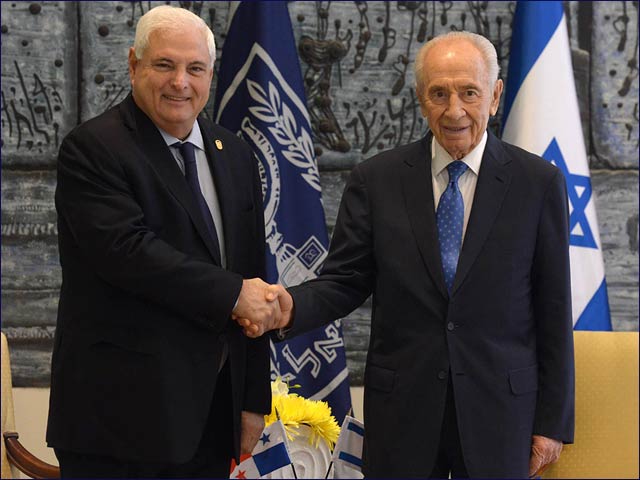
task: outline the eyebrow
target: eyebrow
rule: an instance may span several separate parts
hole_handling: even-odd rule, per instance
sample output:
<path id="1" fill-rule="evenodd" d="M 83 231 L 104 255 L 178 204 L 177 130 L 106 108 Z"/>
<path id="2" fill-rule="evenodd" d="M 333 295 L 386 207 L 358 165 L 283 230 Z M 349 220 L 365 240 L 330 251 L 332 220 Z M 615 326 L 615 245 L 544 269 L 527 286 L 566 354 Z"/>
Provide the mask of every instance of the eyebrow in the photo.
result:
<path id="1" fill-rule="evenodd" d="M 481 88 L 480 84 L 471 83 L 467 83 L 456 87 L 456 90 L 465 90 L 469 89 L 480 90 Z M 448 89 L 448 87 L 444 85 L 432 85 L 426 92 L 430 93 Z"/>
<path id="2" fill-rule="evenodd" d="M 445 90 L 445 87 L 441 85 L 435 85 L 430 87 L 429 87 L 427 91 L 428 93 L 432 93 L 438 91 Z"/>
<path id="3" fill-rule="evenodd" d="M 151 60 L 153 62 L 167 62 L 172 64 L 176 63 L 174 60 L 168 57 L 159 57 Z M 188 62 L 188 66 L 195 66 L 193 65 L 202 66 L 207 66 L 209 65 L 205 62 L 199 60 Z"/>
<path id="4" fill-rule="evenodd" d="M 162 62 L 175 63 L 173 60 L 167 57 L 160 57 L 156 58 L 152 58 L 151 61 L 154 62 Z"/>

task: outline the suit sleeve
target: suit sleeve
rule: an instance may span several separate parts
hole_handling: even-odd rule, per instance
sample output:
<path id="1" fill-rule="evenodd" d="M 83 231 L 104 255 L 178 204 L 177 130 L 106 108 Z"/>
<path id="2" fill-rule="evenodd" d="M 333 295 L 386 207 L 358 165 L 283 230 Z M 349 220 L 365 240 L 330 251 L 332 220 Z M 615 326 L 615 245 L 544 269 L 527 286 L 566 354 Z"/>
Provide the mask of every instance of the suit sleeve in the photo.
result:
<path id="1" fill-rule="evenodd" d="M 88 128 L 74 132 L 66 138 L 61 147 L 58 160 L 58 181 L 55 198 L 59 219 L 61 248 L 76 249 L 102 280 L 131 294 L 169 309 L 180 315 L 202 322 L 217 330 L 224 329 L 241 288 L 242 277 L 179 250 L 156 235 L 146 224 L 144 212 L 129 181 L 127 167 L 120 160 L 112 145 L 108 145 Z"/>
<path id="2" fill-rule="evenodd" d="M 295 302 L 295 318 L 291 329 L 286 333 L 290 336 L 295 336 L 323 325 L 347 315 L 363 303 L 372 292 L 375 275 L 375 259 L 373 249 L 372 230 L 369 199 L 362 165 L 358 165 L 353 170 L 344 190 L 328 255 L 321 273 L 319 277 L 289 290 Z"/>
<path id="3" fill-rule="evenodd" d="M 247 339 L 247 367 L 245 381 L 245 397 L 243 403 L 243 410 L 258 413 L 271 414 L 270 356 L 270 340 L 268 335 L 264 335 L 256 339 Z M 252 155 L 254 195 L 254 210 L 256 214 L 255 223 L 255 231 L 259 232 L 256 239 L 257 245 L 262 251 L 260 256 L 263 260 L 259 268 L 258 278 L 266 279 L 265 245 L 265 229 L 262 190 L 261 182 L 258 172 L 258 164 L 259 160 Z"/>
<path id="4" fill-rule="evenodd" d="M 574 435 L 574 373 L 573 332 L 569 256 L 569 220 L 565 179 L 558 169 L 547 190 L 540 219 L 532 274 L 533 298 L 533 305 L 536 324 L 537 352 L 539 371 L 539 385 L 534 428 L 534 433 L 572 444 Z"/>

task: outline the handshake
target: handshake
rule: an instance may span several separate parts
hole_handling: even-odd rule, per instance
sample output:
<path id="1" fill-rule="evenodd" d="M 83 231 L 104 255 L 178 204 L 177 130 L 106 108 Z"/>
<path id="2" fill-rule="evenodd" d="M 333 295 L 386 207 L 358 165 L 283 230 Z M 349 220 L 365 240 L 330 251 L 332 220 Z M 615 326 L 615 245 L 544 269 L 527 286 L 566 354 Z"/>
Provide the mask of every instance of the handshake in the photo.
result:
<path id="1" fill-rule="evenodd" d="M 293 311 L 293 298 L 282 285 L 271 285 L 257 278 L 243 280 L 242 288 L 236 305 L 232 312 L 232 318 L 242 327 L 246 337 L 256 338 L 269 331 L 286 327 L 291 323 Z"/>

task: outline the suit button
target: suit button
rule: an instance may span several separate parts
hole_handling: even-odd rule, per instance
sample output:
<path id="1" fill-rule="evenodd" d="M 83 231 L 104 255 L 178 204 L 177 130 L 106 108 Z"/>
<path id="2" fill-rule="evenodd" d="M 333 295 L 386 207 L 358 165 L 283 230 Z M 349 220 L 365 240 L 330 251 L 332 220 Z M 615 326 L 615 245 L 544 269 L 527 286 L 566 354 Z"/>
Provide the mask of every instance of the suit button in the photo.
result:
<path id="1" fill-rule="evenodd" d="M 454 324 L 452 323 L 454 322 L 448 322 L 447 324 L 447 328 L 449 331 L 453 331 L 455 328 Z"/>
<path id="2" fill-rule="evenodd" d="M 447 374 L 444 370 L 440 370 L 438 374 L 438 378 L 441 380 L 443 380 L 447 378 Z"/>

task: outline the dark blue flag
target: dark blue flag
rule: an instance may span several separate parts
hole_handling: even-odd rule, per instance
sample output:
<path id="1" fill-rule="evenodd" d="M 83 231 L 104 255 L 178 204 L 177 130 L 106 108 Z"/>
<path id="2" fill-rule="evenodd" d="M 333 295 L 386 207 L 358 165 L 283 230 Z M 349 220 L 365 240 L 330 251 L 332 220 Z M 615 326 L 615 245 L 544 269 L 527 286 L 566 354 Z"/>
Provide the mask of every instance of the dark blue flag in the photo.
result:
<path id="1" fill-rule="evenodd" d="M 240 2 L 232 18 L 224 45 L 216 94 L 214 117 L 217 123 L 241 135 L 253 148 L 259 160 L 263 184 L 267 249 L 267 282 L 292 286 L 317 276 L 327 254 L 328 240 L 321 196 L 321 188 L 299 62 L 286 2 Z M 347 366 L 340 320 L 327 326 L 288 341 L 272 345 L 272 377 L 279 376 L 292 385 L 298 384 L 302 387 L 295 392 L 307 398 L 328 401 L 339 424 L 351 407 Z"/>

